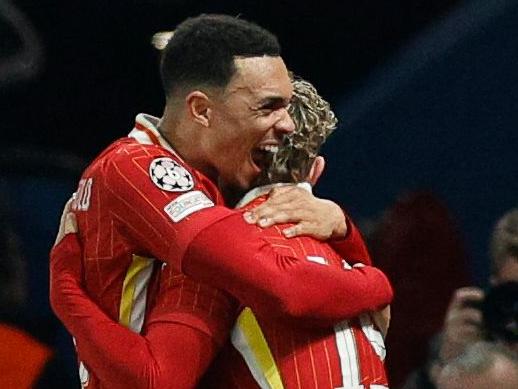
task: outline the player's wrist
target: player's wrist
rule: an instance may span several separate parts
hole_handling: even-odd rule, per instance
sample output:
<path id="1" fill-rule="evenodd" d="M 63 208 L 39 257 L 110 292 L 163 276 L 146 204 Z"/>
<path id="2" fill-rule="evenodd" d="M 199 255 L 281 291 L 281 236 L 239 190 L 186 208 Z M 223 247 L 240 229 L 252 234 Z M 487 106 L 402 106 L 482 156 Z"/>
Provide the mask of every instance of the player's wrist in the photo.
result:
<path id="1" fill-rule="evenodd" d="M 349 234 L 350 229 L 348 220 L 343 211 L 339 206 L 335 204 L 338 209 L 336 215 L 337 213 L 337 220 L 334 228 L 331 235 L 330 239 L 335 240 L 343 240 L 347 238 Z"/>

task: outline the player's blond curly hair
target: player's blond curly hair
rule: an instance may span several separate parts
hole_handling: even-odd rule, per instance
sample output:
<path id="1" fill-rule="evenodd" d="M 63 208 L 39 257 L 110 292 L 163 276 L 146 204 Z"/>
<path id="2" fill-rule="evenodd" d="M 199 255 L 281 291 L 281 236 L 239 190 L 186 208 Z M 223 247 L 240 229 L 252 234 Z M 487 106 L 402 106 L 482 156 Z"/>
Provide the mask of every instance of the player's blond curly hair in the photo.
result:
<path id="1" fill-rule="evenodd" d="M 273 156 L 269 168 L 266 172 L 268 181 L 272 183 L 279 182 L 301 182 L 306 180 L 314 160 L 323 144 L 336 127 L 337 119 L 328 102 L 320 96 L 313 85 L 307 81 L 299 78 L 292 79 L 294 93 L 288 111 L 295 124 L 295 131 L 285 137 L 284 141 L 278 152 Z"/>

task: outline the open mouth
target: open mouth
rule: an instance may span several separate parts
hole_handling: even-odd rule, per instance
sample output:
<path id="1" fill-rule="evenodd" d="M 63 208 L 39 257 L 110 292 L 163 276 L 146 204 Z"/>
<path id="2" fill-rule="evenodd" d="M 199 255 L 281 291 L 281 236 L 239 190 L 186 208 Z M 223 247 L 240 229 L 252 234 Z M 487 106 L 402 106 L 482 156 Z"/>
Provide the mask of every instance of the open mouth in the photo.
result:
<path id="1" fill-rule="evenodd" d="M 263 145 L 257 147 L 253 149 L 251 154 L 253 162 L 259 170 L 263 170 L 268 167 L 272 160 L 273 156 L 277 153 L 279 149 L 278 145 Z"/>

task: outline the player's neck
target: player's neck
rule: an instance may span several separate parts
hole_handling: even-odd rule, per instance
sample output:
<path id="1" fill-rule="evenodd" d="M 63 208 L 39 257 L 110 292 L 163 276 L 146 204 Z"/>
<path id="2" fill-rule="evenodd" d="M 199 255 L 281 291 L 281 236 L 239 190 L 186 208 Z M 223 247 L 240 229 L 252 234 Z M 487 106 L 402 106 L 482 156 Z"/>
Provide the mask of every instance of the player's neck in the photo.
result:
<path id="1" fill-rule="evenodd" d="M 178 120 L 174 115 L 168 114 L 166 109 L 164 117 L 160 120 L 159 129 L 161 135 L 182 158 L 189 163 L 190 166 L 201 172 L 215 183 L 217 182 L 217 171 L 211 165 L 206 163 L 207 159 L 203 153 L 204 147 L 200 144 L 194 142 L 202 137 L 195 136 L 193 129 L 181 120 Z"/>

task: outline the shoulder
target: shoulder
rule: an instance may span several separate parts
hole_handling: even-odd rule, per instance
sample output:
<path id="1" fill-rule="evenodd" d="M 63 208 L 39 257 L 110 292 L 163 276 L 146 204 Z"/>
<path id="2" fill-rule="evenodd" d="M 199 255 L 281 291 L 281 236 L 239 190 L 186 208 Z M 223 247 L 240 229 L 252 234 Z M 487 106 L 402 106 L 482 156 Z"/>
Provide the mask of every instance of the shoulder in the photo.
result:
<path id="1" fill-rule="evenodd" d="M 122 138 L 109 146 L 101 156 L 108 163 L 126 163 L 137 162 L 137 165 L 148 164 L 159 158 L 172 160 L 175 164 L 187 169 L 191 169 L 186 162 L 182 161 L 179 157 L 169 150 L 159 145 L 149 144 L 141 144 L 131 138 Z"/>
<path id="2" fill-rule="evenodd" d="M 185 200 L 186 204 L 190 204 L 194 201 L 207 203 L 206 196 L 215 204 L 224 205 L 223 198 L 217 186 L 200 172 L 193 168 L 170 150 L 158 145 L 146 144 L 141 144 L 131 138 L 122 138 L 109 146 L 87 169 L 83 175 L 82 181 L 92 180 L 102 187 L 112 191 L 121 192 L 144 193 L 145 197 L 154 196 L 170 200 L 184 194 L 191 193 Z"/>
<path id="3" fill-rule="evenodd" d="M 89 170 L 96 170 L 103 175 L 108 178 L 113 175 L 124 175 L 135 180 L 138 177 L 148 176 L 158 187 L 166 191 L 181 192 L 190 190 L 194 188 L 196 179 L 200 174 L 170 151 L 160 146 L 154 145 L 141 144 L 130 138 L 124 138 L 115 142 L 107 148 L 91 166 Z"/>

